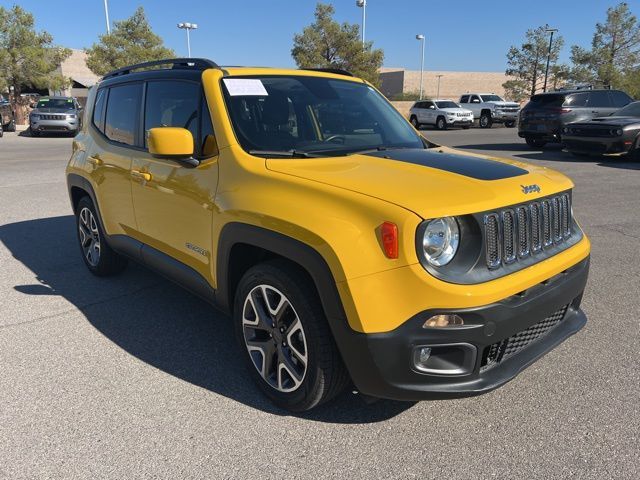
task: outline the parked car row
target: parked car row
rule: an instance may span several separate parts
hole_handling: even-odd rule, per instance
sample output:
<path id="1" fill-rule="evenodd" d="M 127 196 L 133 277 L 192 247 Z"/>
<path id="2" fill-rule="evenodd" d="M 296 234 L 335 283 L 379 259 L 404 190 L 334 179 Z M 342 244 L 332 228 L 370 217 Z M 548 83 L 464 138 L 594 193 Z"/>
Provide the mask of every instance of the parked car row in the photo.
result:
<path id="1" fill-rule="evenodd" d="M 623 91 L 607 89 L 594 89 L 590 90 L 572 90 L 551 92 L 534 95 L 520 113 L 518 133 L 531 147 L 540 148 L 550 142 L 559 142 L 570 152 L 579 155 L 592 154 L 621 156 L 627 154 L 636 158 L 640 158 L 640 102 L 633 102 L 632 98 Z"/>
<path id="2" fill-rule="evenodd" d="M 509 128 L 515 127 L 520 108 L 518 103 L 506 101 L 496 94 L 490 93 L 469 93 L 461 96 L 457 103 L 451 100 L 438 99 L 432 100 L 421 100 L 415 103 L 410 110 L 410 122 L 418 129 L 424 125 L 431 125 L 440 130 L 458 126 L 466 129 L 473 125 L 476 120 L 481 128 L 490 128 L 494 123 L 503 124 Z"/>

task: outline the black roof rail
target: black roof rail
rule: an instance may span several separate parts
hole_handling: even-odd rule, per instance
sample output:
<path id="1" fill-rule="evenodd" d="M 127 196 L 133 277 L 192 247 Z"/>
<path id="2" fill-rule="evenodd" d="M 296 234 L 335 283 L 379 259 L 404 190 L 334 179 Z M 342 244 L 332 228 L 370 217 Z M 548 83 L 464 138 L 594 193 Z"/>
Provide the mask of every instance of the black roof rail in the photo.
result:
<path id="1" fill-rule="evenodd" d="M 168 59 L 146 62 L 124 67 L 110 72 L 104 75 L 102 79 L 106 79 L 129 74 L 135 70 L 157 66 L 166 65 L 172 65 L 172 69 L 187 69 L 204 70 L 210 68 L 220 68 L 216 63 L 210 60 L 202 58 L 176 58 L 174 59 Z"/>
<path id="2" fill-rule="evenodd" d="M 330 73 L 347 76 L 354 77 L 354 75 L 350 72 L 346 70 L 337 68 L 303 68 L 302 70 L 314 71 L 321 72 Z"/>

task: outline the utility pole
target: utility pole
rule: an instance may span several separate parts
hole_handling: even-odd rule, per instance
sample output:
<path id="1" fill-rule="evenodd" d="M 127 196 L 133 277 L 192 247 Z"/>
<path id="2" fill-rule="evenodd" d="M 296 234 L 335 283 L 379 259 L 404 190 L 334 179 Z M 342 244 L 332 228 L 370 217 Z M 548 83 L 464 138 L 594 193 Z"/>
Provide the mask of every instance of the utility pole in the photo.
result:
<path id="1" fill-rule="evenodd" d="M 108 8 L 108 0 L 104 0 L 104 5 L 106 22 L 107 34 L 110 34 L 110 24 Z"/>
<path id="2" fill-rule="evenodd" d="M 440 79 L 445 75 L 441 74 L 439 74 L 435 76 L 438 78 L 437 87 L 437 93 L 436 98 L 440 98 L 439 94 L 440 88 Z"/>
<path id="3" fill-rule="evenodd" d="M 423 87 L 424 65 L 424 60 L 425 40 L 425 36 L 422 34 L 417 34 L 416 39 L 421 42 L 421 62 L 420 85 L 420 94 L 419 99 L 422 100 L 423 98 Z"/>
<path id="4" fill-rule="evenodd" d="M 188 54 L 188 58 L 191 58 L 190 39 L 190 30 L 194 30 L 198 28 L 198 24 L 186 22 L 182 22 L 177 24 L 178 28 L 186 30 L 187 42 Z"/>
<path id="5" fill-rule="evenodd" d="M 549 69 L 550 62 L 550 58 L 552 47 L 553 38 L 554 32 L 558 32 L 558 29 L 554 29 L 550 28 L 549 29 L 547 25 L 545 32 L 550 33 L 550 38 L 547 58 L 544 83 L 543 89 L 543 93 L 547 91 L 547 85 Z"/>
<path id="6" fill-rule="evenodd" d="M 362 20 L 361 35 L 363 47 L 364 47 L 365 43 L 366 18 L 366 9 L 367 1 L 365 0 L 356 0 L 356 6 L 360 8 L 362 8 Z"/>

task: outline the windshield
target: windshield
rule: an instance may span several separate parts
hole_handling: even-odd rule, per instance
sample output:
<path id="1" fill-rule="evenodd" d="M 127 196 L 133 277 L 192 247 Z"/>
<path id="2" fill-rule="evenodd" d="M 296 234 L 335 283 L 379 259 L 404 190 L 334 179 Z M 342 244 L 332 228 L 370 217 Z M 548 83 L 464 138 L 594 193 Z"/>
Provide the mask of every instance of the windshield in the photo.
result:
<path id="1" fill-rule="evenodd" d="M 45 108 L 72 110 L 76 108 L 75 107 L 72 99 L 68 99 L 40 99 L 37 104 L 36 108 L 40 109 Z"/>
<path id="2" fill-rule="evenodd" d="M 500 96 L 496 95 L 482 95 L 483 102 L 500 101 L 504 101 Z"/>
<path id="3" fill-rule="evenodd" d="M 461 108 L 459 105 L 452 101 L 440 101 L 436 102 L 437 106 L 441 109 L 448 108 Z"/>
<path id="4" fill-rule="evenodd" d="M 622 108 L 614 113 L 615 116 L 623 116 L 640 117 L 640 102 L 634 102 Z"/>
<path id="5" fill-rule="evenodd" d="M 223 89 L 232 124 L 240 145 L 247 151 L 266 154 L 270 152 L 295 152 L 303 154 L 341 155 L 369 149 L 404 148 L 425 148 L 421 138 L 399 113 L 378 93 L 366 84 L 320 77 L 290 76 L 264 76 L 260 77 L 236 77 L 223 79 Z"/>

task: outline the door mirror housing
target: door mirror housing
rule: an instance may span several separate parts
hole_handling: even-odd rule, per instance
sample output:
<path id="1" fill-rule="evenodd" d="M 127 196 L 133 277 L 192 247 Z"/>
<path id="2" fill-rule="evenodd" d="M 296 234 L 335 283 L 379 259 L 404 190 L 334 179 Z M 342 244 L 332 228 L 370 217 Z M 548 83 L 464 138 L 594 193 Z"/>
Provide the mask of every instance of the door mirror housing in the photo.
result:
<path id="1" fill-rule="evenodd" d="M 174 127 L 157 127 L 148 130 L 147 141 L 149 152 L 154 158 L 160 158 L 171 159 L 186 163 L 191 166 L 195 166 L 199 165 L 199 161 L 193 158 L 194 150 L 194 142 L 192 133 L 188 130 L 184 128 Z"/>

